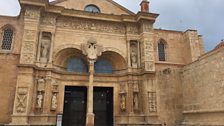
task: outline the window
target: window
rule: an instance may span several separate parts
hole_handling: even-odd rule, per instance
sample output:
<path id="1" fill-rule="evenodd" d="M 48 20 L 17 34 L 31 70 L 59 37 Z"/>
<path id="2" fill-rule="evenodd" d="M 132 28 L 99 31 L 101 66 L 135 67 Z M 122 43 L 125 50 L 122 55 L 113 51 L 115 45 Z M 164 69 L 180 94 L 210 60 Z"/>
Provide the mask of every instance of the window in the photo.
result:
<path id="1" fill-rule="evenodd" d="M 95 5 L 87 5 L 84 10 L 88 12 L 96 13 L 100 13 L 100 9 Z"/>
<path id="2" fill-rule="evenodd" d="M 12 41 L 13 37 L 13 30 L 11 28 L 7 28 L 3 30 L 3 35 L 1 49 L 4 50 L 11 50 Z"/>
<path id="3" fill-rule="evenodd" d="M 165 53 L 165 46 L 164 42 L 160 41 L 158 44 L 158 49 L 159 61 L 165 61 L 166 60 Z"/>
<path id="4" fill-rule="evenodd" d="M 111 63 L 107 60 L 103 59 L 99 59 L 99 61 L 98 59 L 96 63 L 95 61 L 94 67 L 95 73 L 101 73 L 112 74 L 112 72 L 113 72 Z"/>
<path id="5" fill-rule="evenodd" d="M 78 57 L 73 57 L 70 59 L 69 60 L 67 64 L 67 71 L 70 72 L 86 73 L 88 72 L 88 65 L 87 64 L 82 58 Z"/>

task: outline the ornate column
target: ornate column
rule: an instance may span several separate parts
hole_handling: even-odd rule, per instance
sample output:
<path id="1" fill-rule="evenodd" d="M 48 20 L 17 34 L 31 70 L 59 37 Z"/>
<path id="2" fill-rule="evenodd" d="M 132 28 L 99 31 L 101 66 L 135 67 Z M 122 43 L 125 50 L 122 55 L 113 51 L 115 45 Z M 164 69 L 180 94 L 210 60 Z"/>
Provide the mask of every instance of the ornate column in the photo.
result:
<path id="1" fill-rule="evenodd" d="M 84 55 L 87 55 L 87 57 L 89 64 L 89 83 L 88 88 L 87 105 L 87 111 L 86 122 L 86 126 L 94 126 L 94 116 L 95 116 L 93 112 L 93 89 L 94 73 L 94 64 L 96 61 L 98 56 L 101 56 L 102 52 L 102 46 L 98 45 L 95 39 L 91 39 L 86 43 L 88 44 L 82 44 L 81 47 Z"/>

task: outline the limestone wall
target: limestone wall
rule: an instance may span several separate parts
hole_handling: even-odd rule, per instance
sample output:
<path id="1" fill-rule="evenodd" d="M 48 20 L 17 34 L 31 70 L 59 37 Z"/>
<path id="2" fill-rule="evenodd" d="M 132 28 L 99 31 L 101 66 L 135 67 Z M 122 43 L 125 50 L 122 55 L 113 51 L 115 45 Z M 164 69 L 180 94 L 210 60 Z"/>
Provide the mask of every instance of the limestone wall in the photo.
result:
<path id="1" fill-rule="evenodd" d="M 12 49 L 8 51 L 2 50 L 0 48 L 0 88 L 1 86 L 0 95 L 0 125 L 2 124 L 9 123 L 11 119 L 11 115 L 13 110 L 13 106 L 15 93 L 16 84 L 17 74 L 17 66 L 19 59 L 19 53 L 21 45 L 22 27 L 20 18 L 4 17 L 0 17 L 0 39 L 2 42 L 3 33 L 2 28 L 6 26 L 7 25 L 13 28 L 14 32 L 13 40 L 12 45 Z"/>
<path id="2" fill-rule="evenodd" d="M 206 125 L 206 126 L 210 125 L 214 126 L 215 125 L 224 125 L 224 70 L 224 49 L 222 48 L 223 49 L 218 49 L 203 56 L 198 60 L 184 67 L 182 77 L 183 94 L 184 110 L 183 112 L 184 116 L 184 120 L 183 124 L 189 125 L 192 124 L 196 126 L 201 125 Z"/>
<path id="3" fill-rule="evenodd" d="M 178 124 L 182 121 L 182 90 L 180 72 L 181 69 L 173 67 L 169 67 L 171 68 L 164 69 L 159 71 L 158 70 L 156 75 L 157 87 L 158 113 L 160 121 L 163 125 L 170 126 L 174 126 Z"/>

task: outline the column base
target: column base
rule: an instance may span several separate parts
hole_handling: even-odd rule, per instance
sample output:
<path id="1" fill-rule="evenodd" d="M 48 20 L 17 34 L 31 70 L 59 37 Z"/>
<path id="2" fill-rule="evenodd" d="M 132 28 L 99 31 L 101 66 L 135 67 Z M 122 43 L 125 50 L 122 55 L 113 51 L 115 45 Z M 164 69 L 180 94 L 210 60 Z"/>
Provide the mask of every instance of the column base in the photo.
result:
<path id="1" fill-rule="evenodd" d="M 86 122 L 86 126 L 94 126 L 94 117 L 95 117 L 94 113 L 87 113 Z"/>

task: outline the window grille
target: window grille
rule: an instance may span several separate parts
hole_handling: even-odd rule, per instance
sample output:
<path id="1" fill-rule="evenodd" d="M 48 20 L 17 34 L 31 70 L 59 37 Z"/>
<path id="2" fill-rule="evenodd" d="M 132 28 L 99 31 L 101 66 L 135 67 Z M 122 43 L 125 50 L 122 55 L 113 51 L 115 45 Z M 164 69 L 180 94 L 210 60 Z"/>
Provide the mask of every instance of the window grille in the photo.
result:
<path id="1" fill-rule="evenodd" d="M 158 45 L 159 61 L 165 61 L 166 60 L 165 53 L 165 44 L 163 42 L 159 42 Z"/>
<path id="2" fill-rule="evenodd" d="M 4 32 L 3 36 L 1 49 L 4 50 L 11 50 L 12 41 L 13 37 L 13 30 L 9 28 L 7 29 L 5 29 Z"/>
<path id="3" fill-rule="evenodd" d="M 108 74 L 112 74 L 113 70 L 112 68 L 112 64 L 107 60 L 103 59 L 101 59 L 97 60 L 97 61 L 94 65 L 94 69 L 95 73 Z"/>

